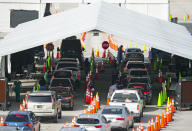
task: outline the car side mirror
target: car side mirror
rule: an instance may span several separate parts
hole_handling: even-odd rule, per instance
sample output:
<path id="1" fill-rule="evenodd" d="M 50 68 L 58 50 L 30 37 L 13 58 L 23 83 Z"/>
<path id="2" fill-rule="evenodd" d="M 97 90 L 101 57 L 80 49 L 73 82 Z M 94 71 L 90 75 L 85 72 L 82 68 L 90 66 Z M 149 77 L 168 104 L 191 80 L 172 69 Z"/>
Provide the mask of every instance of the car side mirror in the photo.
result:
<path id="1" fill-rule="evenodd" d="M 111 123 L 113 121 L 109 120 L 108 119 L 107 123 Z"/>
<path id="2" fill-rule="evenodd" d="M 131 111 L 131 114 L 133 114 L 133 111 Z"/>

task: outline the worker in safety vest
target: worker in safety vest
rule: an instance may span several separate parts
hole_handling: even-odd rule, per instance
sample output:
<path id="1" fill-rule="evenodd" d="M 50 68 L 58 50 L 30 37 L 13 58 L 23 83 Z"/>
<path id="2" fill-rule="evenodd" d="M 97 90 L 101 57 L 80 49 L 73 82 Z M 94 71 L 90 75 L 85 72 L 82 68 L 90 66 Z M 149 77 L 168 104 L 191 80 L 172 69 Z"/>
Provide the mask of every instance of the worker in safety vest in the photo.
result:
<path id="1" fill-rule="evenodd" d="M 21 81 L 18 80 L 14 82 L 16 95 L 16 102 L 20 102 L 20 91 L 21 85 Z"/>

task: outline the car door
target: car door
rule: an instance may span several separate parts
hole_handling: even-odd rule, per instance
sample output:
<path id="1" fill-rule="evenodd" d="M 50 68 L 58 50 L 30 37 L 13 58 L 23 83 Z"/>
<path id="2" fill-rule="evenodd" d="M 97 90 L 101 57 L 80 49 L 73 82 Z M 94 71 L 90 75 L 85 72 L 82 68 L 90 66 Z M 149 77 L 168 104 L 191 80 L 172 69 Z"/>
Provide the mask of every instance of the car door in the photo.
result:
<path id="1" fill-rule="evenodd" d="M 103 131 L 111 131 L 110 124 L 109 122 L 108 124 L 108 122 L 104 116 L 101 117 L 102 127 Z"/>
<path id="2" fill-rule="evenodd" d="M 126 106 L 125 108 L 125 114 L 128 121 L 128 123 L 127 121 L 129 128 L 130 126 L 131 125 L 133 121 L 133 117 L 131 113 L 130 112 Z"/>

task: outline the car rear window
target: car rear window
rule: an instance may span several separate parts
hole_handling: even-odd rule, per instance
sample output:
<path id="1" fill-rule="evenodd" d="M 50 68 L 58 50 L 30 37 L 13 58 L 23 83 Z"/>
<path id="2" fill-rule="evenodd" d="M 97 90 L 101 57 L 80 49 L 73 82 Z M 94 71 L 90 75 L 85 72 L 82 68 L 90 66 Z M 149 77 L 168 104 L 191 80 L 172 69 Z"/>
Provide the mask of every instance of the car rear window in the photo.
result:
<path id="1" fill-rule="evenodd" d="M 148 78 L 144 78 L 138 77 L 140 78 L 130 78 L 129 84 L 130 83 L 148 83 Z"/>
<path id="2" fill-rule="evenodd" d="M 54 73 L 54 77 L 57 78 L 71 78 L 72 74 L 70 71 L 57 71 Z"/>
<path id="3" fill-rule="evenodd" d="M 19 114 L 9 114 L 6 119 L 5 121 L 8 122 L 29 122 L 28 116 L 27 115 Z"/>
<path id="4" fill-rule="evenodd" d="M 147 71 L 139 70 L 135 70 L 130 72 L 131 76 L 141 76 L 139 77 L 143 76 L 146 76 L 147 75 Z"/>
<path id="5" fill-rule="evenodd" d="M 127 67 L 128 69 L 135 68 L 140 68 L 144 69 L 145 67 L 145 65 L 143 64 L 128 64 Z"/>
<path id="6" fill-rule="evenodd" d="M 28 101 L 31 102 L 52 102 L 51 96 L 29 96 Z"/>
<path id="7" fill-rule="evenodd" d="M 138 100 L 137 95 L 134 93 L 115 93 L 112 99 L 112 101 L 123 102 L 137 102 Z"/>
<path id="8" fill-rule="evenodd" d="M 60 63 L 57 65 L 57 69 L 59 69 L 67 67 L 78 67 L 78 65 L 74 63 Z"/>
<path id="9" fill-rule="evenodd" d="M 122 109 L 116 108 L 113 108 L 109 109 L 103 109 L 102 114 L 122 114 Z"/>
<path id="10" fill-rule="evenodd" d="M 127 52 L 141 52 L 141 50 L 139 49 L 128 49 Z"/>
<path id="11" fill-rule="evenodd" d="M 78 69 L 77 68 L 67 67 L 63 69 L 66 69 L 74 71 L 78 71 Z"/>
<path id="12" fill-rule="evenodd" d="M 98 119 L 88 118 L 79 118 L 78 120 L 77 118 L 77 123 L 80 124 L 99 124 L 99 120 Z"/>
<path id="13" fill-rule="evenodd" d="M 128 88 L 135 88 L 142 89 L 146 90 L 147 88 L 146 84 L 134 83 L 135 84 L 130 84 L 129 83 Z"/>
<path id="14" fill-rule="evenodd" d="M 61 86 L 64 87 L 71 87 L 72 86 L 69 79 L 52 79 L 50 86 L 53 87 Z"/>
<path id="15" fill-rule="evenodd" d="M 65 88 L 59 88 L 55 87 L 57 88 L 50 88 L 51 91 L 55 91 L 57 95 L 59 95 L 65 97 L 71 96 L 71 91 L 70 93 L 69 89 Z"/>

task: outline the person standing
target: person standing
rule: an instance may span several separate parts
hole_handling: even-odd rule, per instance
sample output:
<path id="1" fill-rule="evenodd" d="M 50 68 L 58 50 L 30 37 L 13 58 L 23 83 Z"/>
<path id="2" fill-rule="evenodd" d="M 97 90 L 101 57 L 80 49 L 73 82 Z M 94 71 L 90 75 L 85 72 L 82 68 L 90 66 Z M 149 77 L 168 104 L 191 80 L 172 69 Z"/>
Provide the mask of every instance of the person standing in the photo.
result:
<path id="1" fill-rule="evenodd" d="M 14 82 L 16 95 L 16 102 L 20 102 L 20 91 L 21 85 L 21 81 L 18 80 Z"/>
<path id="2" fill-rule="evenodd" d="M 120 64 L 122 60 L 123 47 L 123 45 L 121 45 L 118 49 L 117 59 L 119 63 Z"/>
<path id="3" fill-rule="evenodd" d="M 88 59 L 89 58 L 86 58 L 84 64 L 85 74 L 87 75 L 90 70 L 90 63 Z"/>

